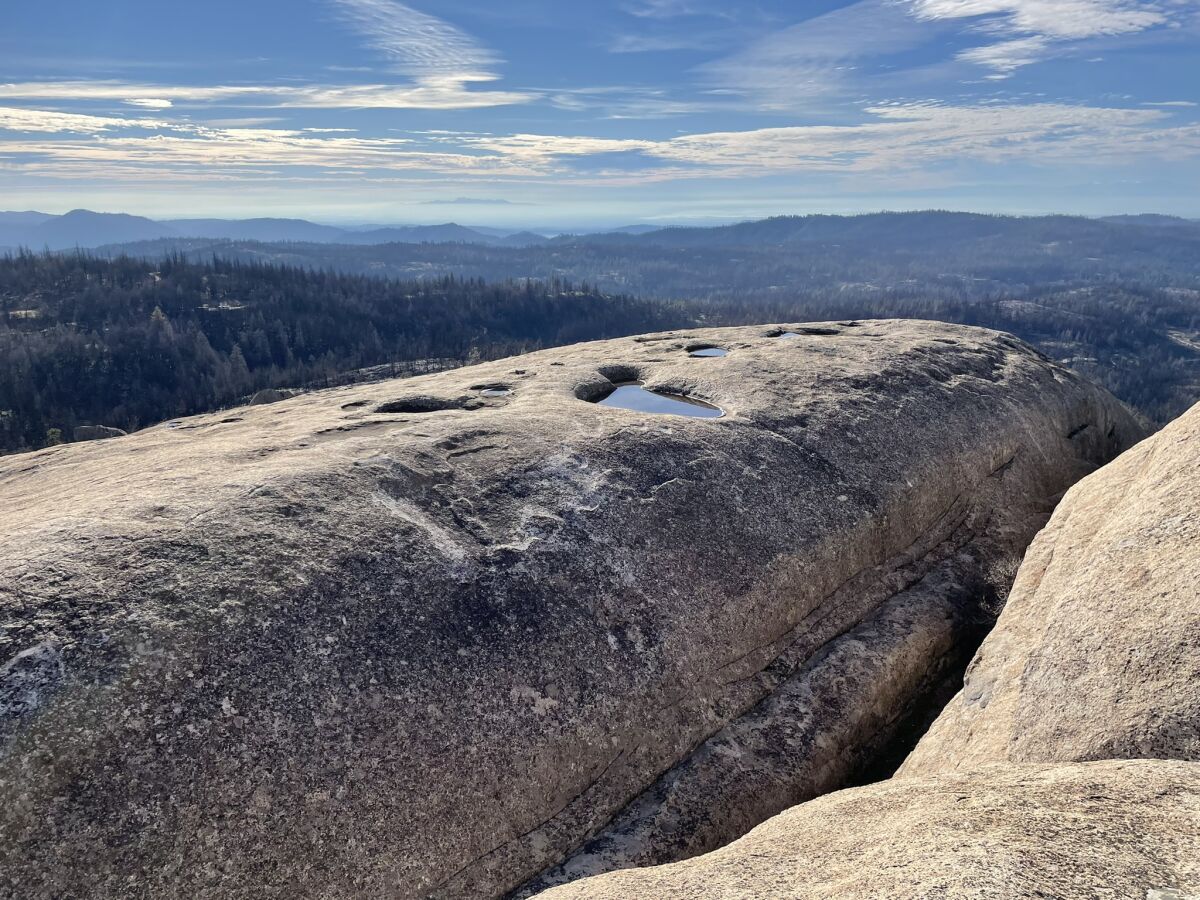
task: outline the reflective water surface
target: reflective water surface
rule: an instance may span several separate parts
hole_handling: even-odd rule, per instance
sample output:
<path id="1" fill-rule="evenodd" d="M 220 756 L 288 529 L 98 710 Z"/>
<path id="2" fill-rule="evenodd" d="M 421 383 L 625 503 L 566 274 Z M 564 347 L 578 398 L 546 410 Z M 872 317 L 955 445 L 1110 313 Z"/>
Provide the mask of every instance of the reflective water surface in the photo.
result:
<path id="1" fill-rule="evenodd" d="M 698 400 L 678 395 L 658 393 L 646 390 L 639 382 L 621 384 L 611 393 L 603 399 L 599 401 L 599 405 L 650 413 L 676 415 L 700 418 L 719 418 L 725 414 L 721 409 Z"/>
<path id="2" fill-rule="evenodd" d="M 724 357 L 728 355 L 729 351 L 722 348 L 712 347 L 695 350 L 689 353 L 689 356 L 697 358 L 716 357 Z"/>

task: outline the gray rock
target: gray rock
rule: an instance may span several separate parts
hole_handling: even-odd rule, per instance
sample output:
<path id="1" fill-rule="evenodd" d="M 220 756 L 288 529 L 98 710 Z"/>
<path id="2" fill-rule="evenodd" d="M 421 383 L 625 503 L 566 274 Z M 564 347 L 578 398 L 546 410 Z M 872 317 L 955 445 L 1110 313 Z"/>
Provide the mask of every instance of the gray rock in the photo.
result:
<path id="1" fill-rule="evenodd" d="M 1038 762 L 1126 758 L 1200 759 L 1200 405 L 1070 490 L 1028 552 L 1003 615 L 972 663 L 962 692 L 952 701 L 903 767 L 904 774 L 931 773 L 1001 761 Z"/>
<path id="2" fill-rule="evenodd" d="M 0 755 L 0 888 L 28 896 L 162 894 L 196 896 L 496 896 L 568 858 L 587 839 L 625 826 L 644 849 L 684 834 L 644 825 L 704 815 L 706 790 L 729 808 L 701 841 L 728 842 L 774 809 L 749 795 L 758 766 L 718 766 L 722 747 L 756 753 L 783 798 L 831 788 L 922 706 L 1013 571 L 1020 553 L 1063 489 L 1132 442 L 1140 427 L 1115 400 L 1004 334 L 931 323 L 888 321 L 803 327 L 706 330 L 587 344 L 415 379 L 338 389 L 144 430 L 120 442 L 76 446 L 0 459 L 0 661 L 41 646 L 57 648 L 54 666 L 21 662 L 17 697 L 39 678 L 35 701 L 13 705 Z M 594 405 L 615 380 L 632 379 L 721 406 L 718 420 L 655 415 Z M 726 358 L 689 358 L 697 341 L 730 349 Z M 632 823 L 613 820 L 624 807 L 650 811 Z"/>
<path id="3" fill-rule="evenodd" d="M 82 442 L 107 439 L 126 436 L 127 432 L 114 427 L 94 425 L 82 425 L 74 427 L 73 436 L 75 442 Z"/>

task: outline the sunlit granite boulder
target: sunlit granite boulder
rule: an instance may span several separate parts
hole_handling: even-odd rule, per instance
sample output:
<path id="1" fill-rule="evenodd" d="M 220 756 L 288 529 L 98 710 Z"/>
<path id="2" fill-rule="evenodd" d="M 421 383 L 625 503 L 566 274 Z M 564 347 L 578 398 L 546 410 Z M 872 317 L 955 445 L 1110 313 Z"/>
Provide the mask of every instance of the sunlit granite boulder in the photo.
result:
<path id="1" fill-rule="evenodd" d="M 990 623 L 1024 549 L 1064 489 L 1136 440 L 1140 426 L 1114 399 L 1004 334 L 924 322 L 878 321 L 706 330 L 584 344 L 410 380 L 349 387 L 165 424 L 124 438 L 0 458 L 0 896 L 487 897 L 628 864 L 667 861 L 721 846 L 789 805 L 840 786 L 885 761 L 957 673 Z M 611 406 L 615 387 L 628 381 L 699 411 Z"/>

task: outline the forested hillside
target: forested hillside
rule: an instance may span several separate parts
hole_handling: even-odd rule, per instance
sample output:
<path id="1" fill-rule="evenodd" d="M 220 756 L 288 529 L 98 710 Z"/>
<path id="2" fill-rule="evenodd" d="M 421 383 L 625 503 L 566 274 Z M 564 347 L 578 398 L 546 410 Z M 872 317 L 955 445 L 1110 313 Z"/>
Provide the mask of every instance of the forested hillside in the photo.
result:
<path id="1" fill-rule="evenodd" d="M 1023 218 L 934 211 L 853 216 L 782 217 L 718 228 L 673 228 L 640 235 L 616 234 L 558 239 L 540 248 L 504 248 L 463 244 L 392 244 L 374 247 L 326 245 L 191 242 L 141 245 L 130 250 L 156 258 L 167 248 L 201 259 L 214 252 L 234 258 L 411 278 L 567 278 L 585 280 L 603 290 L 685 302 L 708 324 L 721 324 L 856 317 L 915 317 L 982 325 L 1010 331 L 1103 384 L 1158 423 L 1172 419 L 1200 398 L 1200 224 L 1179 219 L 1134 216 L 1108 221 L 1062 216 Z"/>
<path id="2" fill-rule="evenodd" d="M 401 371 L 513 354 L 545 346 L 681 326 L 860 318 L 923 318 L 1006 329 L 1105 386 L 1157 423 L 1166 422 L 1200 399 L 1200 228 L 1189 222 L 1100 221 L 1062 217 L 1028 219 L 937 213 L 850 217 L 791 217 L 714 229 L 668 229 L 646 234 L 561 239 L 540 248 L 508 248 L 460 244 L 392 244 L 380 247 L 304 244 L 174 243 L 164 259 L 161 243 L 136 247 L 138 257 L 22 254 L 0 260 L 0 452 L 36 447 L 69 437 L 78 423 L 133 429 L 171 417 L 232 404 L 261 388 L 323 384 L 363 367 L 398 363 Z"/>
<path id="3" fill-rule="evenodd" d="M 456 362 L 505 356 L 547 346 L 673 327 L 688 319 L 679 306 L 604 295 L 559 280 L 491 285 L 447 276 L 413 283 L 310 271 L 274 265 L 216 261 L 195 263 L 172 257 L 152 264 L 127 258 L 108 261 L 75 254 L 61 256 L 24 254 L 0 259 L 0 453 L 32 448 L 70 438 L 77 424 L 100 424 L 130 430 L 172 417 L 229 405 L 264 387 L 322 384 L 342 372 L 380 364 L 435 359 Z"/>

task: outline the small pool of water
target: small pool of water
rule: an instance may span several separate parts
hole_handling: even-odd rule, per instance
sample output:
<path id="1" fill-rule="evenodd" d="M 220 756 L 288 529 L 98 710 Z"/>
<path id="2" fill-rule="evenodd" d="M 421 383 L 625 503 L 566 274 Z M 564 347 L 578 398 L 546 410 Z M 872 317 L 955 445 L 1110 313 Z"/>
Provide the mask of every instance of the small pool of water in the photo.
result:
<path id="1" fill-rule="evenodd" d="M 657 414 L 665 414 L 701 418 L 718 418 L 724 415 L 723 410 L 704 402 L 679 395 L 659 393 L 647 390 L 638 382 L 619 384 L 615 390 L 603 399 L 598 401 L 599 405 Z"/>
<path id="2" fill-rule="evenodd" d="M 481 396 L 488 397 L 506 397 L 512 395 L 512 389 L 504 388 L 488 388 L 481 391 Z"/>
<path id="3" fill-rule="evenodd" d="M 729 351 L 725 349 L 716 347 L 698 349 L 690 352 L 689 356 L 696 358 L 723 357 L 727 356 Z"/>
<path id="4" fill-rule="evenodd" d="M 774 336 L 777 338 L 797 338 L 803 336 L 799 333 L 790 331 L 785 331 Z"/>

